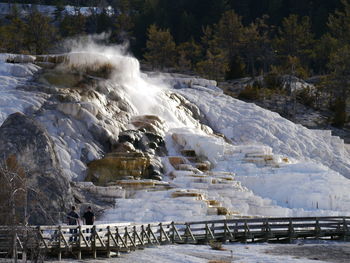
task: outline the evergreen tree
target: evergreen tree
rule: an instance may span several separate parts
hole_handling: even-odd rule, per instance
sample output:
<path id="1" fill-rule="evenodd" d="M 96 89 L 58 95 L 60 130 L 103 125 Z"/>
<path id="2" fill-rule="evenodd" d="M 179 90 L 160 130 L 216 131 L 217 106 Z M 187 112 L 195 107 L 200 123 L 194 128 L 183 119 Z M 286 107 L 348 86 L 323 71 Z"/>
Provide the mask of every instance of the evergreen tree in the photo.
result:
<path id="1" fill-rule="evenodd" d="M 282 26 L 279 30 L 279 34 L 275 41 L 276 46 L 279 57 L 285 65 L 290 57 L 294 57 L 301 61 L 304 66 L 308 67 L 311 59 L 313 55 L 313 49 L 314 39 L 313 35 L 311 31 L 311 26 L 310 21 L 308 17 L 299 18 L 299 16 L 293 14 L 288 17 L 283 19 Z"/>
<path id="2" fill-rule="evenodd" d="M 350 94 L 350 84 L 349 80 L 350 72 L 350 45 L 344 45 L 344 46 L 331 54 L 329 66 L 331 73 L 328 77 L 328 81 L 327 82 L 329 90 L 331 94 L 330 98 L 332 99 L 333 107 L 335 114 L 333 121 L 333 124 L 336 126 L 342 127 L 347 120 L 346 111 L 347 99 Z"/>
<path id="3" fill-rule="evenodd" d="M 113 25 L 113 21 L 111 17 L 111 16 L 108 15 L 106 8 L 102 8 L 102 12 L 101 13 L 97 15 L 97 22 L 96 33 L 101 34 L 99 33 L 106 32 L 107 32 L 111 30 Z"/>
<path id="4" fill-rule="evenodd" d="M 193 38 L 191 40 L 183 43 L 179 44 L 177 48 L 178 56 L 180 58 L 178 62 L 178 68 L 181 69 L 190 70 L 194 70 L 196 65 L 200 60 L 202 56 L 202 50 L 199 44 L 197 44 Z"/>
<path id="5" fill-rule="evenodd" d="M 339 10 L 336 10 L 335 13 L 330 15 L 328 20 L 328 24 L 327 25 L 330 31 L 331 36 L 333 37 L 342 43 L 346 44 L 350 44 L 350 2 L 347 0 L 341 0 L 341 2 L 343 6 L 343 11 Z"/>
<path id="6" fill-rule="evenodd" d="M 213 27 L 208 26 L 203 29 L 203 36 L 201 41 L 202 45 L 202 49 L 206 52 L 204 58 L 197 63 L 196 67 L 196 71 L 201 74 L 211 79 L 219 80 L 223 80 L 226 74 L 229 69 L 229 59 L 227 55 L 228 51 L 220 47 L 215 33 Z"/>
<path id="7" fill-rule="evenodd" d="M 214 28 L 214 39 L 212 42 L 213 44 L 218 46 L 219 49 L 221 49 L 220 54 L 224 54 L 224 56 L 227 56 L 229 67 L 226 73 L 226 78 L 231 79 L 243 76 L 243 70 L 244 66 L 242 64 L 241 59 L 239 55 L 239 47 L 240 47 L 243 34 L 243 26 L 241 22 L 241 17 L 236 14 L 233 10 L 230 10 L 225 12 L 218 23 Z M 211 54 L 219 54 L 211 50 Z"/>
<path id="8" fill-rule="evenodd" d="M 166 67 L 171 67 L 175 66 L 175 58 L 176 46 L 172 36 L 169 30 L 164 30 L 158 29 L 156 25 L 151 25 L 148 30 L 148 38 L 146 46 L 147 47 L 147 51 L 144 56 L 147 62 L 151 64 L 153 68 L 158 68 L 163 69 Z"/>
<path id="9" fill-rule="evenodd" d="M 242 57 L 244 58 L 247 65 L 247 69 L 252 76 L 255 77 L 257 69 L 262 69 L 263 72 L 267 72 L 270 64 L 271 64 L 274 58 L 274 54 L 270 39 L 271 35 L 271 28 L 265 23 L 269 16 L 265 16 L 257 19 L 254 23 L 252 23 L 248 26 L 243 28 L 242 38 L 240 42 L 239 50 Z"/>
<path id="10" fill-rule="evenodd" d="M 333 89 L 332 90 L 333 96 L 343 98 L 347 98 L 350 93 L 350 84 L 349 80 L 350 74 L 350 45 L 344 45 L 343 47 L 337 50 L 331 54 L 330 58 L 330 62 L 328 66 L 331 71 L 330 78 L 332 85 Z"/>
<path id="11" fill-rule="evenodd" d="M 26 41 L 25 34 L 28 28 L 25 22 L 18 16 L 12 16 L 12 19 L 11 19 L 9 24 L 1 27 L 0 30 L 1 47 L 7 52 L 14 53 L 23 53 L 25 50 L 25 45 Z"/>
<path id="12" fill-rule="evenodd" d="M 339 41 L 333 37 L 328 33 L 326 33 L 318 40 L 316 42 L 314 49 L 315 56 L 313 62 L 313 69 L 320 74 L 327 74 L 329 69 L 324 65 L 328 65 L 331 54 L 336 51 L 339 47 Z"/>
<path id="13" fill-rule="evenodd" d="M 114 23 L 113 21 L 111 40 L 114 42 L 121 43 L 127 40 L 129 41 L 134 40 L 133 37 L 134 22 L 131 13 L 132 13 L 129 6 L 129 1 L 122 1 L 122 3 L 124 3 L 121 8 L 120 13 L 117 14 L 119 15 L 114 16 Z"/>
<path id="14" fill-rule="evenodd" d="M 78 35 L 82 35 L 85 34 L 86 17 L 79 12 L 78 14 L 72 15 L 66 15 L 62 20 L 59 26 L 59 30 L 62 37 L 70 37 Z"/>
<path id="15" fill-rule="evenodd" d="M 241 17 L 236 14 L 233 9 L 225 12 L 218 23 L 215 28 L 215 37 L 218 44 L 223 50 L 227 51 L 230 60 L 234 58 L 237 54 L 238 47 L 239 47 L 243 32 L 243 26 L 241 22 Z"/>
<path id="16" fill-rule="evenodd" d="M 26 42 L 28 49 L 31 53 L 40 54 L 47 52 L 50 47 L 57 38 L 56 34 L 56 30 L 50 23 L 49 17 L 43 15 L 37 11 L 33 10 L 29 15 L 27 19 L 28 26 L 25 34 L 26 38 Z"/>
<path id="17" fill-rule="evenodd" d="M 64 14 L 65 7 L 64 6 L 62 3 L 62 1 L 58 1 L 55 8 L 54 12 L 53 13 L 55 22 L 56 21 L 61 22 L 63 18 Z"/>
<path id="18" fill-rule="evenodd" d="M 219 81 L 224 79 L 225 75 L 229 68 L 229 64 L 224 53 L 219 49 L 210 49 L 212 50 L 208 50 L 205 59 L 197 63 L 197 72 L 210 79 L 213 79 Z"/>
<path id="19" fill-rule="evenodd" d="M 177 53 L 177 58 L 178 56 L 176 68 L 181 72 L 187 73 L 192 70 L 193 67 L 192 64 L 191 60 L 188 58 L 186 52 L 183 50 L 179 50 Z"/>

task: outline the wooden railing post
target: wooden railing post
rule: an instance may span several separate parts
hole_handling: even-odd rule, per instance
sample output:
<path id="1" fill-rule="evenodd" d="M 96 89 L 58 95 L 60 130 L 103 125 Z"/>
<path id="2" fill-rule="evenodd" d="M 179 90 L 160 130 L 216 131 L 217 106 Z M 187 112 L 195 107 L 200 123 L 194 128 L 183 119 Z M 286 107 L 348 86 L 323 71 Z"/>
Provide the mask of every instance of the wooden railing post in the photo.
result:
<path id="1" fill-rule="evenodd" d="M 141 231 L 140 236 L 142 241 L 144 242 L 144 227 L 143 224 L 141 227 Z"/>
<path id="2" fill-rule="evenodd" d="M 208 225 L 206 221 L 205 226 L 205 243 L 208 243 Z"/>
<path id="3" fill-rule="evenodd" d="M 227 222 L 225 219 L 224 224 L 224 242 L 228 241 L 227 240 Z"/>
<path id="4" fill-rule="evenodd" d="M 264 226 L 265 234 L 264 233 L 265 238 L 265 242 L 267 242 L 272 236 L 271 229 L 269 224 L 269 220 L 267 219 L 266 218 Z"/>
<path id="5" fill-rule="evenodd" d="M 246 220 L 244 220 L 244 239 L 246 244 L 247 242 L 247 241 L 250 235 L 250 230 Z"/>
<path id="6" fill-rule="evenodd" d="M 159 223 L 159 239 L 158 239 L 161 244 L 163 240 L 163 235 L 162 237 L 163 233 L 163 230 L 162 223 Z"/>
<path id="7" fill-rule="evenodd" d="M 349 236 L 349 231 L 346 219 L 347 218 L 343 217 L 343 240 L 346 241 L 347 239 L 348 234 Z"/>
<path id="8" fill-rule="evenodd" d="M 172 243 L 175 243 L 175 227 L 174 222 L 171 222 L 172 229 L 172 233 L 171 238 Z"/>
<path id="9" fill-rule="evenodd" d="M 234 237 L 236 237 L 236 235 L 237 235 L 239 230 L 238 229 L 238 222 L 235 223 L 234 232 Z"/>
<path id="10" fill-rule="evenodd" d="M 97 232 L 96 231 L 96 226 L 94 225 L 92 229 L 92 238 L 91 236 L 92 240 L 91 239 L 92 243 L 92 248 L 93 258 L 96 259 L 97 257 L 96 239 Z"/>
<path id="11" fill-rule="evenodd" d="M 128 230 L 126 226 L 124 229 L 124 241 L 127 246 L 128 247 L 129 247 L 128 242 Z"/>
<path id="12" fill-rule="evenodd" d="M 225 243 L 227 239 L 227 232 L 229 236 L 229 240 L 232 241 L 235 239 L 235 233 L 232 234 L 230 229 L 229 228 L 227 224 L 227 223 L 226 219 L 224 224 L 225 234 Z"/>
<path id="13" fill-rule="evenodd" d="M 59 231 L 58 234 L 59 238 L 58 236 L 58 261 L 61 261 L 62 256 L 61 245 L 61 236 L 62 232 L 61 229 L 61 225 L 59 225 L 58 230 Z"/>
<path id="14" fill-rule="evenodd" d="M 289 242 L 292 242 L 294 238 L 295 234 L 294 236 L 294 228 L 292 220 L 290 218 L 289 222 L 288 233 Z"/>
<path id="15" fill-rule="evenodd" d="M 321 231 L 319 223 L 319 221 L 316 217 L 315 230 L 315 238 L 318 239 L 320 238 Z"/>
<path id="16" fill-rule="evenodd" d="M 152 243 L 151 229 L 150 224 L 148 224 L 146 229 L 147 231 L 147 235 L 148 235 L 150 239 L 150 242 L 152 245 L 153 241 Z"/>
<path id="17" fill-rule="evenodd" d="M 81 248 L 81 239 L 83 238 L 81 238 L 83 234 L 82 235 L 82 230 L 80 225 L 79 224 L 78 231 L 78 260 L 81 260 L 81 253 L 82 255 Z"/>
<path id="18" fill-rule="evenodd" d="M 186 223 L 185 234 L 185 243 L 188 243 L 189 237 L 189 225 L 190 224 Z"/>
<path id="19" fill-rule="evenodd" d="M 107 252 L 106 254 L 107 258 L 110 258 L 110 251 L 111 253 L 110 249 L 110 245 L 111 235 L 110 226 L 107 226 Z"/>
<path id="20" fill-rule="evenodd" d="M 137 234 L 136 230 L 137 232 L 136 227 L 137 226 L 133 226 L 133 234 L 132 235 L 134 244 L 136 245 L 136 239 Z"/>
<path id="21" fill-rule="evenodd" d="M 122 244 L 125 249 L 128 249 L 128 247 L 126 243 L 124 241 L 122 237 L 119 233 L 119 230 L 117 226 L 116 229 L 116 241 L 119 245 L 119 240 L 120 240 Z"/>

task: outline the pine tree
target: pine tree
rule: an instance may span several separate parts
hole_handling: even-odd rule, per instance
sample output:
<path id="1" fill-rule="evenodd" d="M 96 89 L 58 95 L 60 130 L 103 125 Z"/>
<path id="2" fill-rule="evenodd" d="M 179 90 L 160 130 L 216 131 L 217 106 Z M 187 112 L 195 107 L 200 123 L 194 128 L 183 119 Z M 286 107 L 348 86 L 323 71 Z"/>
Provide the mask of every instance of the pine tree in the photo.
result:
<path id="1" fill-rule="evenodd" d="M 219 53 L 225 54 L 227 57 L 229 68 L 227 68 L 226 77 L 227 79 L 231 79 L 243 76 L 244 69 L 244 65 L 242 65 L 242 61 L 239 55 L 239 46 L 240 48 L 243 32 L 243 26 L 241 21 L 241 17 L 236 14 L 233 10 L 230 10 L 225 12 L 218 23 L 214 28 L 214 39 L 212 42 L 222 51 Z M 213 52 L 211 49 L 211 54 L 217 54 L 217 52 Z M 226 66 L 222 67 L 226 69 Z"/>
<path id="2" fill-rule="evenodd" d="M 251 23 L 250 25 L 244 28 L 239 48 L 240 52 L 245 60 L 247 66 L 247 70 L 251 73 L 252 77 L 256 77 L 256 64 L 259 57 L 262 56 L 263 50 L 262 51 L 263 45 L 263 43 L 261 43 L 263 40 L 258 30 L 258 25 L 254 23 Z"/>
<path id="3" fill-rule="evenodd" d="M 197 64 L 197 72 L 210 79 L 213 79 L 219 81 L 224 79 L 225 75 L 229 68 L 229 64 L 224 53 L 219 49 L 213 49 L 207 51 L 206 58 L 198 63 Z"/>
<path id="4" fill-rule="evenodd" d="M 229 10 L 224 13 L 219 22 L 214 29 L 215 33 L 215 38 L 219 46 L 223 49 L 227 51 L 230 60 L 234 58 L 237 54 L 237 48 L 240 44 L 241 39 L 243 32 L 243 26 L 241 22 L 241 17 L 236 14 L 233 10 Z"/>
<path id="5" fill-rule="evenodd" d="M 26 43 L 28 49 L 31 53 L 40 54 L 47 52 L 57 37 L 56 33 L 56 29 L 50 23 L 49 17 L 43 15 L 37 11 L 33 10 L 29 15 L 27 19 L 28 26 L 26 32 L 25 31 Z"/>
<path id="6" fill-rule="evenodd" d="M 121 43 L 127 40 L 129 41 L 132 40 L 132 36 L 133 34 L 132 32 L 134 27 L 134 23 L 131 16 L 129 15 L 127 11 L 122 13 L 121 13 L 114 18 L 114 22 L 112 27 L 112 31 L 111 40 L 114 42 Z"/>
<path id="7" fill-rule="evenodd" d="M 24 53 L 25 51 L 25 41 L 26 43 L 25 35 L 25 31 L 26 33 L 28 27 L 27 26 L 25 22 L 19 17 L 12 17 L 9 24 L 1 27 L 0 32 L 0 37 L 2 45 L 2 46 L 6 52 L 15 53 Z"/>
<path id="8" fill-rule="evenodd" d="M 78 35 L 82 35 L 85 34 L 86 22 L 86 18 L 79 12 L 78 14 L 74 15 L 66 15 L 62 20 L 59 26 L 59 30 L 62 37 L 70 37 Z"/>
<path id="9" fill-rule="evenodd" d="M 350 94 L 350 84 L 349 80 L 350 74 L 350 43 L 340 48 L 336 51 L 331 54 L 330 59 L 328 66 L 332 73 L 328 76 L 327 83 L 328 89 L 330 93 L 330 97 L 332 101 L 335 114 L 333 123 L 337 126 L 342 127 L 347 119 L 346 113 L 347 99 Z"/>
<path id="10" fill-rule="evenodd" d="M 147 47 L 147 51 L 144 56 L 147 62 L 151 64 L 153 68 L 158 68 L 163 69 L 166 67 L 171 67 L 175 66 L 175 58 L 176 46 L 172 36 L 169 30 L 164 30 L 158 29 L 156 25 L 151 25 L 148 30 L 148 38 L 146 46 Z"/>
<path id="11" fill-rule="evenodd" d="M 350 44 L 350 2 L 347 0 L 341 0 L 341 2 L 343 6 L 343 11 L 337 10 L 336 9 L 335 13 L 330 15 L 328 20 L 328 24 L 327 25 L 330 31 L 330 34 L 336 39 L 342 43 L 346 44 Z"/>
<path id="12" fill-rule="evenodd" d="M 308 17 L 299 18 L 299 15 L 291 15 L 288 17 L 283 19 L 282 26 L 279 30 L 278 37 L 275 39 L 275 43 L 279 58 L 283 61 L 281 62 L 285 64 L 289 57 L 294 57 L 301 61 L 302 64 L 306 67 L 308 66 L 313 55 L 313 50 L 314 38 L 311 32 L 311 26 L 310 21 Z"/>
<path id="13" fill-rule="evenodd" d="M 0 45 L 1 49 L 5 52 L 16 53 L 25 53 L 25 39 L 24 35 L 27 26 L 23 20 L 21 19 L 19 10 L 16 5 L 12 5 L 11 13 L 6 17 L 9 21 L 8 23 L 4 23 L 4 25 L 0 27 Z"/>
<path id="14" fill-rule="evenodd" d="M 191 60 L 188 58 L 186 52 L 183 50 L 181 50 L 176 53 L 178 53 L 177 56 L 178 58 L 176 68 L 181 72 L 188 73 L 193 68 Z"/>
<path id="15" fill-rule="evenodd" d="M 62 21 L 64 14 L 65 7 L 64 6 L 62 2 L 63 1 L 59 1 L 56 5 L 54 12 L 53 11 L 54 16 L 54 20 L 60 22 Z"/>
<path id="16" fill-rule="evenodd" d="M 97 15 L 97 22 L 96 33 L 101 34 L 99 33 L 106 32 L 110 31 L 113 25 L 113 22 L 111 18 L 107 13 L 107 12 L 106 8 L 102 8 L 102 12 L 101 13 Z"/>
<path id="17" fill-rule="evenodd" d="M 199 44 L 197 44 L 193 38 L 189 41 L 185 42 L 178 45 L 177 49 L 178 57 L 180 58 L 178 62 L 178 68 L 183 70 L 185 66 L 187 70 L 194 70 L 196 65 L 200 60 L 202 56 L 202 50 Z"/>

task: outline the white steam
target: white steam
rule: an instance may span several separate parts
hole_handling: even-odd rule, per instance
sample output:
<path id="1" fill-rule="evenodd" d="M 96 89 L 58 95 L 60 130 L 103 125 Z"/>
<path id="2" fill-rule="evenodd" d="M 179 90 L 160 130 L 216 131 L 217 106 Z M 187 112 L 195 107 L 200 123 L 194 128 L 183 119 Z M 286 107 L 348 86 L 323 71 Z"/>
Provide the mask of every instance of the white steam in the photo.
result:
<path id="1" fill-rule="evenodd" d="M 156 115 L 165 120 L 169 128 L 189 126 L 193 128 L 198 127 L 193 119 L 184 112 L 178 110 L 176 102 L 172 100 L 165 94 L 168 89 L 167 85 L 159 78 L 154 77 L 150 78 L 145 74 L 140 71 L 140 66 L 139 61 L 127 52 L 128 45 L 119 45 L 109 46 L 98 44 L 95 37 L 88 37 L 81 41 L 70 42 L 71 51 L 67 55 L 67 62 L 68 66 L 83 68 L 97 69 L 103 66 L 107 66 L 112 68 L 112 73 L 109 78 L 115 85 L 115 89 L 124 89 L 118 93 L 123 92 L 128 101 L 133 105 L 136 110 L 138 115 Z M 101 36 L 97 40 L 102 38 Z"/>

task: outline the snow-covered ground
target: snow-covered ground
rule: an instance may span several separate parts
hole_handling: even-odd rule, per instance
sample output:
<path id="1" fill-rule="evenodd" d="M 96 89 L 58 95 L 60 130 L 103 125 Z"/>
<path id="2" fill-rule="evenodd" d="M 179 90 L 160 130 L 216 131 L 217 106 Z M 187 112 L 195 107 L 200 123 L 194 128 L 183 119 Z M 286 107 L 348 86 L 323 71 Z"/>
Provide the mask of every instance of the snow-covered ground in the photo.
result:
<path id="1" fill-rule="evenodd" d="M 109 259 L 104 258 L 100 258 L 96 260 L 90 259 L 85 259 L 80 262 L 98 263 L 103 262 L 109 262 L 118 263 L 116 262 L 131 263 L 137 262 L 148 263 L 158 262 L 167 263 L 205 263 L 212 262 L 229 263 L 233 262 L 246 263 L 297 263 L 328 262 L 344 263 L 348 262 L 348 254 L 350 251 L 350 246 L 345 243 L 340 243 L 310 242 L 312 243 L 284 244 L 229 244 L 223 245 L 222 250 L 214 250 L 206 245 L 170 245 L 146 248 L 145 250 L 139 250 L 126 254 L 122 254 L 118 257 L 114 257 Z"/>
<path id="2" fill-rule="evenodd" d="M 37 10 L 42 13 L 49 16 L 55 16 L 56 6 L 50 5 L 25 4 L 17 3 L 15 3 L 20 15 L 24 16 L 29 14 L 33 9 Z M 68 6 L 64 6 L 64 10 L 61 12 L 64 14 L 73 15 L 79 12 L 79 13 L 87 16 L 92 14 L 93 13 L 101 13 L 102 9 L 103 8 L 95 7 L 78 7 L 67 5 Z M 13 4 L 11 3 L 0 3 L 0 15 L 4 16 L 9 14 L 11 13 L 13 8 Z M 113 7 L 109 6 L 106 8 L 106 12 L 110 15 L 114 13 Z"/>

